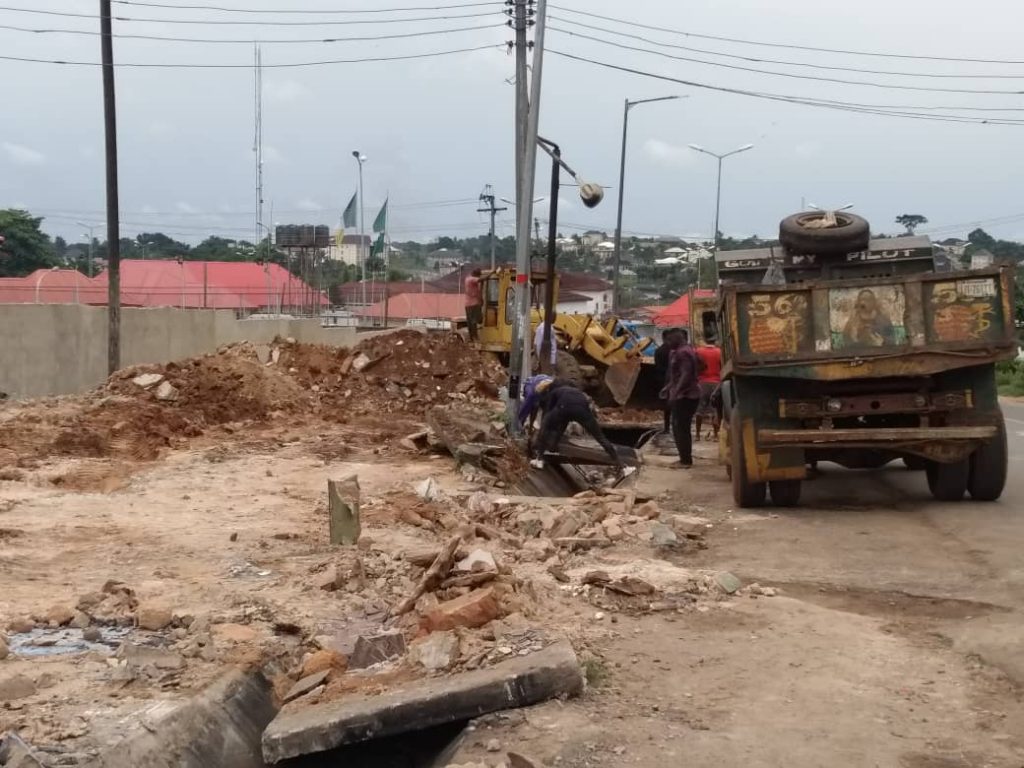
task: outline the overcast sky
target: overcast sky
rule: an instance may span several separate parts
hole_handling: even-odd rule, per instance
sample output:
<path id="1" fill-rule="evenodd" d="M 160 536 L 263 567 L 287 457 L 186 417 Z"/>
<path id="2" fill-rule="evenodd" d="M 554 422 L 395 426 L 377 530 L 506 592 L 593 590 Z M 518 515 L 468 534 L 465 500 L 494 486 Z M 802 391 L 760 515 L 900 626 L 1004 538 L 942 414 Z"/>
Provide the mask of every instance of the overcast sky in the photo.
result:
<path id="1" fill-rule="evenodd" d="M 913 120 L 796 105 L 690 87 L 568 60 L 549 52 L 544 63 L 541 133 L 562 144 L 564 156 L 586 179 L 617 187 L 623 100 L 685 94 L 687 99 L 639 106 L 631 112 L 624 231 L 647 234 L 711 235 L 716 162 L 687 148 L 693 142 L 721 153 L 750 142 L 755 149 L 724 161 L 721 229 L 729 234 L 773 235 L 780 218 L 799 209 L 802 199 L 827 207 L 852 203 L 880 232 L 896 232 L 892 219 L 900 213 L 923 213 L 938 236 L 966 233 L 971 222 L 1007 217 L 984 228 L 997 236 L 1024 239 L 1024 200 L 1021 193 L 1024 125 L 984 125 Z M 115 21 L 115 33 L 231 40 L 316 38 L 395 34 L 480 26 L 484 29 L 384 41 L 263 45 L 264 64 L 424 53 L 492 45 L 491 49 L 426 59 L 263 70 L 266 222 L 335 224 L 358 179 L 352 149 L 364 151 L 367 227 L 388 192 L 392 201 L 391 235 L 395 240 L 484 233 L 487 221 L 474 204 L 423 206 L 438 201 L 473 200 L 489 182 L 499 196 L 513 197 L 513 60 L 502 47 L 511 36 L 497 2 L 460 9 L 362 15 L 244 14 L 115 4 L 115 15 L 138 19 L 281 21 L 273 26 Z M 1024 119 L 1024 97 L 976 91 L 1024 91 L 1024 65 L 857 56 L 730 43 L 629 26 L 563 10 L 568 8 L 673 30 L 752 41 L 920 56 L 1024 60 L 1019 44 L 1024 5 L 1014 0 L 976 0 L 969 5 L 921 0 L 872 0 L 823 4 L 809 0 L 641 0 L 627 5 L 609 0 L 562 0 L 549 10 L 548 48 L 630 68 L 719 87 L 866 104 L 929 108 L 930 114 Z M 253 70 L 240 69 L 117 69 L 122 232 L 163 231 L 194 243 L 206 233 L 251 239 L 254 226 Z M 46 231 L 80 241 L 84 222 L 102 231 L 104 196 L 101 72 L 98 68 L 0 61 L 0 207 L 18 206 L 46 216 Z M 120 38 L 115 41 L 115 60 L 126 63 L 212 63 L 252 65 L 252 45 L 180 43 Z M 98 36 L 33 34 L 0 28 L 0 56 L 98 61 Z M 473 2 L 464 0 L 145 0 L 244 9 L 380 9 Z M 629 50 L 565 34 L 568 30 L 662 53 L 790 74 L 969 92 L 935 92 L 874 87 L 758 74 Z M 559 230 L 565 233 L 591 228 L 614 230 L 616 189 L 595 211 L 582 208 L 572 188 L 564 188 Z M 98 19 L 0 11 L 0 25 L 97 31 Z M 940 75 L 983 75 L 985 79 L 859 73 L 728 59 L 712 52 L 822 66 Z M 11 0 L 16 7 L 95 15 L 96 0 Z M 300 25 L 287 23 L 477 14 L 488 15 L 397 24 Z M 541 155 L 536 194 L 546 195 L 550 168 Z M 651 44 L 616 32 L 712 53 L 700 53 Z M 499 232 L 512 234 L 512 210 L 500 215 Z"/>

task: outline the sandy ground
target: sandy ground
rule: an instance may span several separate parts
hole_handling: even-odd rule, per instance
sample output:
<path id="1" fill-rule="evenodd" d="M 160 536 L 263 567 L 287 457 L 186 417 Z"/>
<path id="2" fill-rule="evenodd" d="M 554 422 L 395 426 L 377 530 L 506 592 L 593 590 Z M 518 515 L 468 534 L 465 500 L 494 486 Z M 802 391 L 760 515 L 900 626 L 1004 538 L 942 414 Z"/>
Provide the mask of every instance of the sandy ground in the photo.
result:
<path id="1" fill-rule="evenodd" d="M 905 472 L 891 470 L 869 485 L 856 473 L 826 472 L 801 510 L 736 512 L 712 445 L 701 444 L 695 470 L 670 470 L 671 457 L 651 455 L 638 482 L 666 511 L 706 517 L 706 548 L 658 549 L 632 535 L 608 549 L 562 558 L 571 584 L 555 582 L 543 561 L 507 543 L 492 544 L 520 583 L 508 606 L 526 624 L 572 639 L 592 682 L 583 698 L 482 719 L 468 735 L 455 762 L 503 765 L 506 749 L 527 753 L 552 766 L 691 766 L 1024 766 L 1024 715 L 1017 671 L 1024 578 L 1014 552 L 1021 532 L 1006 504 L 932 508 Z M 129 677 L 113 655 L 118 641 L 78 654 L 11 655 L 0 662 L 0 683 L 20 675 L 32 682 L 35 693 L 1 704 L 0 731 L 11 727 L 70 763 L 116 742 L 126 721 L 158 700 L 179 698 L 201 688 L 231 664 L 260 664 L 271 675 L 291 672 L 314 637 L 332 636 L 341 645 L 380 625 L 383 609 L 410 592 L 419 572 L 398 559 L 410 547 L 442 541 L 451 531 L 418 527 L 401 520 L 399 511 L 419 504 L 410 487 L 427 476 L 438 479 L 459 519 L 467 519 L 466 494 L 487 487 L 459 472 L 450 457 L 375 452 L 371 440 L 351 438 L 354 427 L 319 424 L 314 432 L 280 422 L 255 432 L 192 441 L 151 464 L 123 466 L 108 493 L 68 490 L 47 478 L 97 470 L 87 459 L 48 461 L 0 485 L 0 613 L 5 623 L 74 604 L 112 579 L 130 586 L 141 608 L 165 608 L 192 626 L 128 632 L 128 639 L 183 656 L 183 669 Z M 593 568 L 637 573 L 670 593 L 672 580 L 725 571 L 776 590 L 776 595 L 703 593 L 675 609 L 648 612 L 641 603 L 618 605 L 579 587 L 580 576 Z M 325 480 L 355 472 L 364 498 L 363 581 L 327 594 L 313 585 L 316 574 L 338 554 L 328 543 Z M 978 526 L 1010 526 L 991 540 L 975 542 L 961 529 L 966 514 L 976 514 Z M 495 648 L 494 632 L 467 632 L 464 656 Z M 496 739 L 502 752 L 486 751 Z"/>

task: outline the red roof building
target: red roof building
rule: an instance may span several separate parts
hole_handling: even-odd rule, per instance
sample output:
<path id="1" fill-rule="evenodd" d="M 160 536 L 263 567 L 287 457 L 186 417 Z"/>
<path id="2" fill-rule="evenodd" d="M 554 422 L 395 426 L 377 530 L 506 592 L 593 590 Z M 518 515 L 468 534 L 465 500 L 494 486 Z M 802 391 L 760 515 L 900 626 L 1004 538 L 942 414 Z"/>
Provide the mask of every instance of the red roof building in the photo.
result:
<path id="1" fill-rule="evenodd" d="M 448 293 L 404 293 L 388 298 L 388 320 L 429 319 L 453 320 L 465 318 L 465 301 L 463 295 Z M 362 317 L 383 319 L 383 300 L 358 311 L 354 313 Z"/>
<path id="2" fill-rule="evenodd" d="M 674 302 L 666 307 L 661 308 L 661 311 L 654 315 L 653 320 L 657 327 L 690 327 L 690 296 L 687 292 Z M 694 292 L 697 298 L 711 298 L 715 296 L 715 291 L 710 289 L 698 289 Z"/>

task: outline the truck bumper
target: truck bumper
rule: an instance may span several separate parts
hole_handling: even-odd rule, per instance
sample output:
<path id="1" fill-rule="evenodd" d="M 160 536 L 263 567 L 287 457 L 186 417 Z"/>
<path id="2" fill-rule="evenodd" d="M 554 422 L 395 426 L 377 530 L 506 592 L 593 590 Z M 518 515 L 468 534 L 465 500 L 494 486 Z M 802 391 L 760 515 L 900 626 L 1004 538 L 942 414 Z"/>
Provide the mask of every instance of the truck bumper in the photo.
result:
<path id="1" fill-rule="evenodd" d="M 813 448 L 825 445 L 857 447 L 895 447 L 905 444 L 936 441 L 983 441 L 996 437 L 998 429 L 994 426 L 951 426 L 947 427 L 839 429 L 762 429 L 757 431 L 757 443 L 761 446 L 779 446 Z"/>

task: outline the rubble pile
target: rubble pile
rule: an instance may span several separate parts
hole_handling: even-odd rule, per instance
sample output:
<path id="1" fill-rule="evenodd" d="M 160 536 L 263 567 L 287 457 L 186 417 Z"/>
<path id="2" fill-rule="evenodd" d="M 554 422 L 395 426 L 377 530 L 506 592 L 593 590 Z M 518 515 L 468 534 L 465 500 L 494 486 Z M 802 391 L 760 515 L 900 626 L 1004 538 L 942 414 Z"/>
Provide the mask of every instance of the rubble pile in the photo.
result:
<path id="1" fill-rule="evenodd" d="M 457 335 L 430 336 L 414 331 L 401 331 L 362 342 L 351 350 L 277 339 L 264 362 L 255 346 L 246 342 L 227 345 L 212 354 L 170 363 L 132 366 L 114 373 L 103 387 L 86 395 L 26 404 L 6 414 L 0 439 L 0 470 L 30 465 L 34 460 L 55 456 L 154 460 L 165 449 L 178 447 L 220 425 L 234 432 L 238 425 L 269 422 L 284 416 L 320 418 L 337 423 L 398 413 L 417 419 L 430 404 L 458 401 L 482 403 L 496 399 L 505 374 L 494 358 L 471 348 Z"/>

